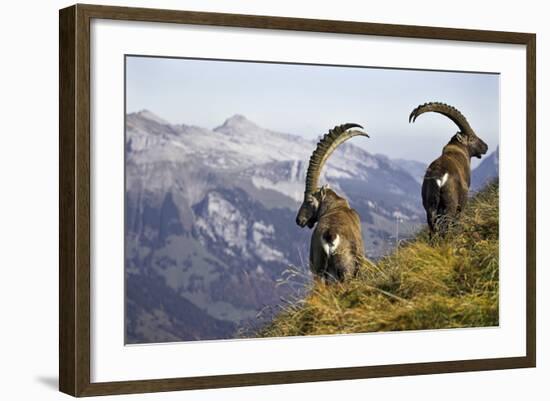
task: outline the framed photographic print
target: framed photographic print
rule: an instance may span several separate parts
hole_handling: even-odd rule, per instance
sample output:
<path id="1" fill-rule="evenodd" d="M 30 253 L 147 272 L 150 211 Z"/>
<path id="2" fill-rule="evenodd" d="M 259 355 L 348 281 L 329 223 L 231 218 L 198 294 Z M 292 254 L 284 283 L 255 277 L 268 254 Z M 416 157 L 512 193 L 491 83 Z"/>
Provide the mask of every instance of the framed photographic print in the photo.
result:
<path id="1" fill-rule="evenodd" d="M 535 34 L 86 5 L 76 5 L 60 11 L 60 391 L 76 396 L 132 393 L 532 367 L 536 362 L 535 316 Z"/>

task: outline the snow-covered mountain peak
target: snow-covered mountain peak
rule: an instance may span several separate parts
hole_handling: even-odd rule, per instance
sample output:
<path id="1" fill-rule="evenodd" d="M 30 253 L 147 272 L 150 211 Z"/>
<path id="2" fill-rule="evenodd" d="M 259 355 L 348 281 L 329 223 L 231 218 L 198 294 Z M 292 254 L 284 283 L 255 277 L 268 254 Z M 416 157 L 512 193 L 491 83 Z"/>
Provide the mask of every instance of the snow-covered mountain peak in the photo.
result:
<path id="1" fill-rule="evenodd" d="M 230 117 L 225 121 L 225 124 L 245 123 L 247 122 L 251 123 L 244 115 L 237 113 Z"/>
<path id="2" fill-rule="evenodd" d="M 226 119 L 222 125 L 215 128 L 214 131 L 226 134 L 234 134 L 240 132 L 255 131 L 263 129 L 253 122 L 248 119 L 242 114 L 236 114 Z"/>
<path id="3" fill-rule="evenodd" d="M 167 121 L 158 116 L 152 112 L 146 109 L 144 109 L 132 114 L 138 117 L 155 122 L 162 125 L 168 125 L 171 124 Z"/>

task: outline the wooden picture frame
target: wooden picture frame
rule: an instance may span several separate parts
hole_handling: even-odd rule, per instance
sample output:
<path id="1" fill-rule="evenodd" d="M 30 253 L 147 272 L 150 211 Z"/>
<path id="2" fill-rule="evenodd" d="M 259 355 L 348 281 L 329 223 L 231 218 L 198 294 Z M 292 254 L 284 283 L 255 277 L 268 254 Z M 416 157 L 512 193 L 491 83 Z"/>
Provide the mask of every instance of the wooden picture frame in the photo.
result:
<path id="1" fill-rule="evenodd" d="M 59 113 L 60 135 L 59 194 L 60 254 L 59 277 L 59 391 L 75 396 L 85 396 L 228 387 L 367 378 L 534 367 L 536 362 L 536 264 L 536 148 L 535 129 L 536 113 L 535 60 L 536 38 L 535 34 L 383 24 L 356 22 L 164 10 L 87 5 L 80 4 L 60 10 L 59 23 L 60 30 Z M 90 184 L 90 21 L 95 18 L 101 19 L 215 26 L 366 35 L 524 45 L 526 49 L 526 89 L 527 174 L 526 259 L 525 263 L 526 285 L 526 357 L 514 357 L 390 365 L 272 372 L 109 382 L 91 382 L 90 375 L 91 352 L 90 313 L 90 219 L 91 207 Z"/>

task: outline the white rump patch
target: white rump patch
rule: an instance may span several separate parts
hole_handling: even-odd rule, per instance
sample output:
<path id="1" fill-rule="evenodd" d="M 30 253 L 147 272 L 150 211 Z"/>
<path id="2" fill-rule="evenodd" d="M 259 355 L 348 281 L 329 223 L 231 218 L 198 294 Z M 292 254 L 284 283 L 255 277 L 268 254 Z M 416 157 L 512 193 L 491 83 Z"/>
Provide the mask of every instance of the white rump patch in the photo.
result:
<path id="1" fill-rule="evenodd" d="M 324 238 L 321 238 L 322 246 L 326 254 L 330 256 L 330 255 L 334 254 L 340 242 L 340 238 L 338 234 L 337 234 L 333 242 L 331 243 L 327 242 Z"/>
<path id="2" fill-rule="evenodd" d="M 444 186 L 448 179 L 448 173 L 445 173 L 441 179 L 436 179 L 436 181 L 438 185 L 440 188 Z"/>

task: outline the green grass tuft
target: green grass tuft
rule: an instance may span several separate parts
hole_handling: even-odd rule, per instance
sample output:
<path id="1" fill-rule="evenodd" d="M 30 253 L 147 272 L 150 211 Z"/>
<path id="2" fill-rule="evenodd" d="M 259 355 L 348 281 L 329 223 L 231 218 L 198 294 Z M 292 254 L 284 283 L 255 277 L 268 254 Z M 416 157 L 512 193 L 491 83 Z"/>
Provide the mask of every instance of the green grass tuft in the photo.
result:
<path id="1" fill-rule="evenodd" d="M 499 322 L 499 274 L 498 269 L 499 245 L 498 241 L 499 221 L 498 183 L 492 183 L 472 198 L 456 223 L 451 226 L 446 237 L 429 239 L 427 230 L 423 230 L 414 238 L 402 244 L 391 254 L 375 263 L 365 260 L 357 277 L 345 283 L 327 285 L 319 281 L 313 283 L 305 299 L 297 301 L 285 306 L 268 325 L 254 335 L 262 337 L 316 335 L 449 328 L 498 326 Z"/>

